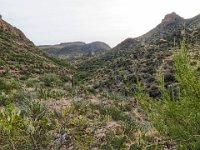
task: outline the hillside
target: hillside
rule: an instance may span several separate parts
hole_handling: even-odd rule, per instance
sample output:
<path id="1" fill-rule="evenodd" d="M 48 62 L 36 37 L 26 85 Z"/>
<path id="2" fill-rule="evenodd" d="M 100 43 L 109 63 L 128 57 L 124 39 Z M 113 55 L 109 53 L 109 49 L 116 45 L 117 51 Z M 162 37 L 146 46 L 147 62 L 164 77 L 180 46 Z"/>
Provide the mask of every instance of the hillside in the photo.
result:
<path id="1" fill-rule="evenodd" d="M 89 60 L 79 65 L 78 72 L 75 76 L 75 80 L 77 80 L 77 84 L 85 84 L 90 90 L 97 91 L 112 91 L 124 93 L 130 95 L 134 90 L 138 79 L 148 90 L 150 96 L 155 97 L 160 97 L 160 92 L 157 86 L 158 81 L 156 77 L 160 68 L 163 68 L 165 84 L 166 86 L 173 82 L 176 82 L 174 78 L 171 73 L 173 72 L 172 65 L 172 56 L 176 49 L 180 48 L 180 41 L 185 37 L 188 43 L 191 48 L 191 53 L 194 57 L 194 63 L 198 68 L 199 63 L 197 63 L 199 59 L 199 47 L 198 45 L 200 41 L 200 15 L 190 19 L 184 19 L 175 13 L 172 13 L 165 16 L 161 23 L 153 29 L 147 33 L 137 38 L 130 38 L 125 40 L 119 44 L 110 51 L 100 57 Z"/>
<path id="2" fill-rule="evenodd" d="M 154 134 L 156 132 L 144 113 L 139 111 L 140 107 L 135 99 L 130 97 L 126 97 L 119 95 L 113 95 L 110 93 L 100 93 L 96 95 L 92 95 L 80 87 L 74 87 L 71 76 L 74 71 L 73 67 L 58 59 L 47 56 L 40 50 L 18 29 L 1 19 L 0 22 L 0 150 L 43 150 L 86 149 L 104 149 L 111 148 L 117 149 L 135 147 L 147 147 L 147 143 L 142 144 L 138 144 L 140 133 L 151 132 L 143 138 L 149 138 L 148 143 L 154 143 Z M 156 135 L 158 138 L 160 135 Z"/>
<path id="3" fill-rule="evenodd" d="M 38 48 L 39 48 L 48 54 L 59 56 L 72 57 L 76 57 L 86 55 L 92 55 L 96 53 L 99 53 L 107 51 L 111 49 L 109 45 L 105 43 L 101 42 L 94 42 L 86 44 L 87 43 L 81 42 L 73 42 L 69 43 L 63 43 L 56 45 L 48 45 L 38 46 Z"/>
<path id="4" fill-rule="evenodd" d="M 130 150 L 155 149 L 166 150 L 179 149 L 183 150 L 192 149 L 198 149 L 200 144 L 200 130 L 199 126 L 200 96 L 200 52 L 200 16 L 189 19 L 185 19 L 173 13 L 166 16 L 158 26 L 146 34 L 137 38 L 127 39 L 114 48 L 93 57 L 88 56 L 79 58 L 78 68 L 72 66 L 60 59 L 48 55 L 39 49 L 18 29 L 1 19 L 0 20 L 0 150 L 94 150 Z M 95 46 L 98 50 L 98 44 L 87 44 L 80 42 L 74 43 L 64 43 L 54 46 L 53 51 L 57 48 L 62 49 L 61 47 L 69 46 L 71 52 L 78 47 L 83 45 L 86 48 L 82 51 L 91 51 Z M 163 87 L 178 81 L 178 87 L 170 92 Z M 159 82 L 156 77 L 161 69 L 164 74 L 164 84 Z M 138 80 L 144 85 L 139 85 Z M 185 39 L 180 44 L 181 39 Z M 148 89 L 148 94 L 144 89 Z M 71 58 L 73 61 L 77 58 Z M 183 42 L 187 41 L 187 45 Z"/>
<path id="5" fill-rule="evenodd" d="M 3 20 L 1 18 L 0 23 L 0 76 L 3 77 L 8 77 L 9 75 L 9 79 L 12 76 L 21 79 L 31 77 L 33 77 L 47 73 L 51 73 L 56 72 L 56 73 L 68 76 L 72 73 L 70 69 L 68 67 L 67 69 L 59 65 L 59 60 L 47 57 L 46 55 L 37 48 L 34 45 L 30 40 L 26 38 L 24 34 L 18 29 L 12 26 Z"/>

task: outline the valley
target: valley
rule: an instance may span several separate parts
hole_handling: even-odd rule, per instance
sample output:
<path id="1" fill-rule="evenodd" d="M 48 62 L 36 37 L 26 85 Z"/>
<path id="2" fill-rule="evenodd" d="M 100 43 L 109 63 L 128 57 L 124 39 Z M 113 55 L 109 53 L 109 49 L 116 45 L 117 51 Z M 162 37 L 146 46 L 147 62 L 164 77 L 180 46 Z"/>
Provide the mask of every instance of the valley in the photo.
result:
<path id="1" fill-rule="evenodd" d="M 23 32 L 5 21 L 0 16 L 0 150 L 110 150 L 169 150 L 178 149 L 183 150 L 200 148 L 200 72 L 200 14 L 190 19 L 185 19 L 173 12 L 166 15 L 159 25 L 147 33 L 139 37 L 126 39 L 113 48 L 107 44 L 99 41 L 86 44 L 83 42 L 67 42 L 54 45 L 45 45 L 37 46 L 25 36 Z"/>

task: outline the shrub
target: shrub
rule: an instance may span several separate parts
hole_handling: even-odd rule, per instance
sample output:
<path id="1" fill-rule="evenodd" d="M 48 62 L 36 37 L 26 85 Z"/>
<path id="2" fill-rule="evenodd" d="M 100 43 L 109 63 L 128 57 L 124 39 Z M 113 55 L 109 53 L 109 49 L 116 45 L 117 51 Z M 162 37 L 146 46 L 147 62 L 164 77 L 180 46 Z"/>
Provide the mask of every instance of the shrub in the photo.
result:
<path id="1" fill-rule="evenodd" d="M 100 109 L 100 113 L 105 116 L 106 115 L 108 115 L 112 117 L 112 119 L 117 120 L 115 121 L 122 120 L 124 119 L 124 115 L 122 111 L 114 106 L 102 106 Z"/>
<path id="2" fill-rule="evenodd" d="M 107 132 L 106 139 L 106 144 L 104 144 L 101 146 L 101 150 L 116 150 L 125 149 L 126 147 L 125 143 L 126 141 L 126 136 L 116 136 L 114 132 L 109 132 L 108 134 Z"/>
<path id="3" fill-rule="evenodd" d="M 42 81 L 44 86 L 49 87 L 54 87 L 62 85 L 62 82 L 59 76 L 55 74 L 45 74 L 44 76 L 40 77 L 40 81 Z"/>
<path id="4" fill-rule="evenodd" d="M 38 93 L 39 91 L 39 98 L 47 100 L 46 99 L 52 98 L 56 98 L 54 99 L 59 98 L 60 98 L 66 95 L 65 91 L 60 89 L 50 89 L 46 88 L 48 89 L 42 88 L 44 89 L 39 89 Z"/>
<path id="5" fill-rule="evenodd" d="M 9 93 L 7 92 L 11 92 L 13 90 L 18 90 L 22 88 L 21 85 L 21 83 L 17 80 L 13 79 L 9 79 L 9 80 L 4 78 L 0 78 L 0 90 Z"/>
<path id="6" fill-rule="evenodd" d="M 177 80 L 178 80 L 180 84 L 182 89 L 182 93 L 181 93 L 183 97 L 187 97 L 192 98 L 190 97 L 195 97 L 199 99 L 200 99 L 200 76 L 199 76 L 197 71 L 190 65 L 190 61 L 191 62 L 188 50 L 184 41 L 183 40 L 181 50 L 177 52 L 174 57 L 174 66 L 176 70 L 175 72 L 175 76 Z"/>
<path id="7" fill-rule="evenodd" d="M 190 64 L 190 59 L 188 50 L 187 50 L 185 42 L 182 42 L 180 50 L 176 52 L 173 58 L 174 62 L 174 75 L 176 79 L 179 83 L 181 92 L 179 100 L 173 101 L 170 98 L 169 92 L 165 89 L 164 84 L 164 78 L 160 79 L 161 84 L 160 88 L 161 88 L 162 97 L 160 100 L 156 101 L 143 94 L 138 94 L 143 105 L 152 121 L 153 121 L 154 125 L 158 130 L 162 134 L 171 141 L 176 143 L 178 149 L 195 149 L 199 148 L 200 142 L 200 117 L 199 113 L 200 109 L 200 77 L 195 69 Z"/>
<path id="8" fill-rule="evenodd" d="M 4 108 L 0 108 L 0 139 L 3 138 L 4 140 L 0 142 L 0 146 L 5 148 L 3 149 L 10 149 L 10 148 L 15 150 L 18 149 L 50 149 L 50 147 L 52 143 L 53 138 L 51 134 L 51 132 L 54 128 L 55 125 L 50 116 L 49 117 L 45 108 L 44 110 L 44 107 L 38 103 L 34 102 L 33 102 L 27 107 L 29 108 L 27 112 L 28 113 L 23 113 L 20 109 L 13 105 L 9 105 Z"/>

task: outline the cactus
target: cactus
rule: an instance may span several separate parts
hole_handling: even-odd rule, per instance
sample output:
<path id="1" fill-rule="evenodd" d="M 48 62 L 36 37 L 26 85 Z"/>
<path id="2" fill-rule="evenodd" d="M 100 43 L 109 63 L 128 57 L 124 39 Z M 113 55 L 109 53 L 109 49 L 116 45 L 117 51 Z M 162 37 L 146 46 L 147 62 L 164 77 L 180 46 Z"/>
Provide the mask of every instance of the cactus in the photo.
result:
<path id="1" fill-rule="evenodd" d="M 168 90 L 170 95 L 170 99 L 173 100 L 179 100 L 180 98 L 180 87 L 178 83 L 176 83 L 168 85 Z"/>

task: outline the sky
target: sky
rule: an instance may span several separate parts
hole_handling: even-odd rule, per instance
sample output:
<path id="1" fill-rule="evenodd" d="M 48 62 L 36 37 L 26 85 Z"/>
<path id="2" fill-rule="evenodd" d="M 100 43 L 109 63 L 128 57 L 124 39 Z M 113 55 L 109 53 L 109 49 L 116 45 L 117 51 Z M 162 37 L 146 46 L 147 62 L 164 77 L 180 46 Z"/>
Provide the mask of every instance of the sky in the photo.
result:
<path id="1" fill-rule="evenodd" d="M 131 37 L 137 37 L 147 32 L 159 24 L 166 14 L 174 12 L 185 18 L 190 18 L 200 14 L 200 0 L 0 0 L 0 13 L 6 21 L 15 26 L 24 32 L 26 36 L 30 39 L 37 45 L 52 44 L 56 44 L 64 42 L 82 41 L 88 43 L 94 41 L 102 41 L 107 43 L 112 47 L 116 45 L 125 39 Z"/>

